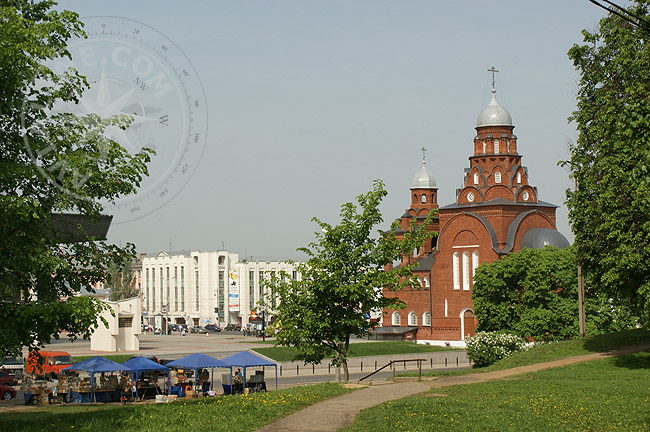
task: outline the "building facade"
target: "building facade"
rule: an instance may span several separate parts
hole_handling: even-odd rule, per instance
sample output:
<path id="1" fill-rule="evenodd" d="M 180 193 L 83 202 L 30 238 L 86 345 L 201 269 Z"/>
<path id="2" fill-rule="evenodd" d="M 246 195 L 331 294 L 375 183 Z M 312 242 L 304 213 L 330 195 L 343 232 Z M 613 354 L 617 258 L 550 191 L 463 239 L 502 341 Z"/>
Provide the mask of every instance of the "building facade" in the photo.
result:
<path id="1" fill-rule="evenodd" d="M 281 278 L 281 272 L 294 279 L 299 277 L 295 269 L 296 263 L 239 260 L 239 254 L 227 251 L 213 251 L 205 252 L 194 251 L 190 252 L 161 252 L 154 256 L 141 255 L 137 270 L 142 300 L 143 322 L 155 329 L 163 330 L 168 326 L 162 323 L 185 324 L 191 326 L 204 325 L 209 323 L 222 325 L 239 324 L 244 328 L 249 324 L 261 324 L 260 319 L 250 312 L 261 310 L 260 304 L 266 299 L 272 310 L 273 296 L 271 278 L 274 274 Z M 274 318 L 271 310 L 265 309 L 266 325 Z"/>
<path id="2" fill-rule="evenodd" d="M 509 112 L 497 102 L 493 85 L 491 102 L 479 115 L 474 139 L 470 146 L 469 167 L 464 170 L 463 188 L 456 190 L 456 203 L 438 208 L 437 197 L 438 190 L 434 176 L 427 171 L 424 156 L 421 170 L 415 175 L 410 191 L 410 208 L 401 216 L 398 237 L 408 231 L 412 222 L 419 223 L 434 209 L 438 212 L 432 225 L 426 228 L 439 233 L 411 255 L 403 257 L 402 263 L 417 263 L 414 273 L 421 279 L 421 288 L 396 293 L 386 289 L 385 296 L 397 296 L 408 304 L 403 310 L 384 310 L 384 324 L 386 333 L 402 333 L 422 343 L 440 344 L 464 340 L 465 336 L 473 334 L 477 323 L 471 298 L 474 272 L 481 263 L 494 261 L 507 254 L 525 247 L 533 248 L 548 245 L 564 248 L 570 244 L 556 229 L 556 206 L 539 200 L 537 188 L 529 183 L 529 174 L 518 151 L 518 138 L 513 132 L 514 126 Z"/>

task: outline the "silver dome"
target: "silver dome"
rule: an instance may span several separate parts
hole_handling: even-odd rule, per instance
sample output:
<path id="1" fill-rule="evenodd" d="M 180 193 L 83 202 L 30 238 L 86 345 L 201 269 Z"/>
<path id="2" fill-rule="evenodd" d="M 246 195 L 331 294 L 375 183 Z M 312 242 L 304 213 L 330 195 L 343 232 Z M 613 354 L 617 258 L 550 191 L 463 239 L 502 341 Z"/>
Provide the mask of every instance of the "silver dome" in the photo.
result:
<path id="1" fill-rule="evenodd" d="M 510 113 L 504 107 L 500 106 L 496 100 L 494 90 L 492 94 L 492 99 L 489 105 L 480 112 L 477 122 L 477 127 L 488 126 L 512 126 L 512 121 Z"/>
<path id="2" fill-rule="evenodd" d="M 426 163 L 427 162 L 423 161 L 422 168 L 413 178 L 411 189 L 419 189 L 436 188 L 437 184 L 435 178 L 431 173 L 426 170 Z"/>
<path id="3" fill-rule="evenodd" d="M 541 249 L 548 245 L 554 247 L 563 249 L 569 246 L 570 244 L 566 238 L 562 234 L 555 230 L 546 228 L 531 228 L 525 232 L 521 242 L 521 248 Z"/>

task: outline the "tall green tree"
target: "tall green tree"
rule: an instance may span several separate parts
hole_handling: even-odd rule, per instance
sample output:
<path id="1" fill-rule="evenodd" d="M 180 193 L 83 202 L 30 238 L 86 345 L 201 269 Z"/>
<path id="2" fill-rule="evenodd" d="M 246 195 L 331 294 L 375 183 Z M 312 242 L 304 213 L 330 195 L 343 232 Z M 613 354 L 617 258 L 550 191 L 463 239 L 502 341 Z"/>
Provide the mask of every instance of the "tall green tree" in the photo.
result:
<path id="1" fill-rule="evenodd" d="M 37 348 L 63 330 L 72 335 L 89 336 L 95 327 L 102 305 L 91 297 L 76 297 L 82 286 L 91 286 L 105 279 L 110 264 L 122 262 L 135 254 L 135 246 L 116 247 L 79 232 L 78 242 L 69 243 L 52 231 L 51 218 L 53 213 L 75 213 L 94 218 L 101 214 L 101 199 L 113 200 L 135 191 L 146 172 L 151 152 L 147 148 L 132 156 L 117 143 L 104 137 L 103 130 L 110 125 L 126 128 L 131 119 L 123 117 L 101 119 L 95 115 L 77 116 L 52 109 L 59 103 L 76 103 L 89 84 L 73 69 L 57 74 L 48 65 L 54 59 L 70 56 L 66 44 L 71 38 L 85 36 L 76 12 L 52 10 L 56 3 L 49 1 L 3 0 L 0 4 L 0 332 L 0 351 L 17 352 L 23 347 Z"/>
<path id="2" fill-rule="evenodd" d="M 486 331 L 500 331 L 505 330 L 524 338 L 531 338 L 535 340 L 562 340 L 578 336 L 577 267 L 575 247 L 560 249 L 547 247 L 543 249 L 526 249 L 510 254 L 502 259 L 479 266 L 475 275 L 472 296 L 474 307 L 478 320 L 477 330 Z M 588 334 L 597 334 L 630 328 L 637 323 L 637 319 L 628 307 L 612 304 L 605 294 L 593 293 L 587 297 L 585 306 L 587 319 L 586 328 Z"/>
<path id="3" fill-rule="evenodd" d="M 115 263 L 109 266 L 107 276 L 105 287 L 111 290 L 110 298 L 114 301 L 136 297 L 139 293 L 135 285 L 135 275 L 133 271 L 133 260 L 128 259 L 121 263 Z"/>
<path id="4" fill-rule="evenodd" d="M 303 248 L 298 249 L 309 256 L 308 261 L 297 266 L 299 278 L 294 280 L 286 275 L 275 278 L 271 283 L 276 302 L 275 315 L 280 329 L 276 335 L 277 345 L 293 346 L 298 349 L 297 359 L 314 365 L 329 356 L 333 365 L 343 367 L 345 381 L 349 379 L 347 360 L 350 354 L 349 347 L 351 335 L 364 336 L 373 326 L 366 314 L 386 308 L 401 309 L 405 304 L 397 298 L 388 298 L 383 295 L 382 288 L 397 290 L 407 287 L 420 287 L 419 280 L 413 276 L 411 265 L 404 265 L 394 268 L 390 265 L 423 244 L 433 234 L 424 228 L 432 223 L 434 212 L 417 227 L 413 225 L 411 231 L 398 240 L 394 233 L 399 226 L 396 221 L 388 233 L 383 233 L 375 228 L 384 221 L 378 206 L 387 194 L 381 181 L 376 180 L 372 190 L 357 197 L 358 208 L 354 203 L 343 204 L 340 211 L 341 220 L 338 225 L 332 225 L 314 218 L 320 229 L 316 234 L 316 241 Z M 272 309 L 269 302 L 266 309 Z"/>
<path id="5" fill-rule="evenodd" d="M 636 26 L 616 15 L 611 14 L 602 19 L 594 32 L 583 31 L 584 44 L 573 46 L 568 53 L 580 75 L 577 99 L 577 109 L 569 119 L 576 123 L 579 134 L 577 142 L 570 147 L 570 159 L 562 163 L 569 167 L 577 184 L 576 191 L 567 191 L 569 216 L 579 249 L 579 259 L 592 281 L 591 291 L 607 295 L 617 304 L 629 304 L 641 315 L 646 324 L 650 318 L 650 97 L 650 31 Z M 637 0 L 627 9 L 635 15 L 650 21 L 648 0 Z"/>

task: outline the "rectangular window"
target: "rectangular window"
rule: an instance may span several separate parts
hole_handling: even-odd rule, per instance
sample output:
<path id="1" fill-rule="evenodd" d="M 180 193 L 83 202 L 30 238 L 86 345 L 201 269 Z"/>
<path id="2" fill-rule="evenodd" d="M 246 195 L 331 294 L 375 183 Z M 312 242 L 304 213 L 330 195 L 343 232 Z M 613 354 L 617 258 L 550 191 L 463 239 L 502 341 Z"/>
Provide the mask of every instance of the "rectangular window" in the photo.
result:
<path id="1" fill-rule="evenodd" d="M 270 290 L 271 302 L 271 306 L 275 311 L 276 303 L 275 292 L 275 288 L 276 280 L 275 282 L 276 271 L 272 271 L 271 274 L 271 286 Z"/>
<path id="2" fill-rule="evenodd" d="M 298 271 L 294 270 L 292 272 L 292 278 L 293 280 L 297 280 L 297 272 Z"/>
<path id="3" fill-rule="evenodd" d="M 164 268 L 160 267 L 159 276 L 160 297 L 160 310 L 162 310 L 164 303 L 163 280 L 163 269 Z"/>
<path id="4" fill-rule="evenodd" d="M 259 272 L 259 301 L 264 301 L 264 272 L 265 271 L 261 270 Z"/>
<path id="5" fill-rule="evenodd" d="M 180 275 L 181 281 L 181 311 L 184 311 L 185 309 L 184 298 L 185 291 L 184 290 L 184 266 L 181 266 L 181 277 Z"/>
<path id="6" fill-rule="evenodd" d="M 152 302 L 150 311 L 151 310 L 152 311 L 156 309 L 156 294 L 155 273 L 155 268 L 151 268 L 151 275 L 152 295 Z"/>
<path id="7" fill-rule="evenodd" d="M 474 251 L 472 254 L 472 278 L 474 277 L 476 269 L 479 265 L 478 255 L 478 251 Z"/>
<path id="8" fill-rule="evenodd" d="M 453 256 L 453 283 L 455 291 L 460 289 L 460 268 L 459 257 L 458 253 L 454 253 Z"/>
<path id="9" fill-rule="evenodd" d="M 195 310 L 198 311 L 199 309 L 199 271 L 195 269 Z"/>
<path id="10" fill-rule="evenodd" d="M 145 283 L 146 301 L 145 306 L 146 304 L 146 310 L 149 310 L 150 306 L 150 300 L 149 281 L 149 271 L 148 267 L 145 271 Z"/>
<path id="11" fill-rule="evenodd" d="M 168 311 L 170 308 L 170 269 L 168 266 L 166 269 L 166 293 L 165 304 L 168 305 Z"/>
<path id="12" fill-rule="evenodd" d="M 174 311 L 178 311 L 179 298 L 178 283 L 178 269 L 175 265 L 174 270 Z"/>
<path id="13" fill-rule="evenodd" d="M 250 272 L 249 270 L 249 307 L 250 311 L 255 310 L 255 283 L 254 279 L 255 273 L 252 269 Z"/>
<path id="14" fill-rule="evenodd" d="M 224 300 L 225 298 L 225 272 L 222 270 L 220 270 L 219 273 L 218 297 L 219 307 L 220 312 L 225 310 Z"/>
<path id="15" fill-rule="evenodd" d="M 469 290 L 470 288 L 470 277 L 469 268 L 470 270 L 469 253 L 464 251 L 462 259 L 463 269 L 463 290 Z"/>
<path id="16" fill-rule="evenodd" d="M 133 325 L 132 324 L 133 317 L 122 317 L 118 318 L 118 327 L 121 328 L 129 328 Z"/>

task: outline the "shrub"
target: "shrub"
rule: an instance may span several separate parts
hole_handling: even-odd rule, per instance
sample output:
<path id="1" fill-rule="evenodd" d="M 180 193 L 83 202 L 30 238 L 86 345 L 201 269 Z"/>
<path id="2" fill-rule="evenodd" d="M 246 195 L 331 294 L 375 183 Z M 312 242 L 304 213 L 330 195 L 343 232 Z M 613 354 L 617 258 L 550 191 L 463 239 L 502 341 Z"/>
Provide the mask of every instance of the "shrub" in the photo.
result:
<path id="1" fill-rule="evenodd" d="M 475 368 L 488 366 L 518 351 L 525 349 L 526 344 L 525 340 L 516 335 L 499 332 L 477 332 L 475 336 L 469 336 L 465 338 L 467 355 L 472 362 Z"/>

